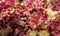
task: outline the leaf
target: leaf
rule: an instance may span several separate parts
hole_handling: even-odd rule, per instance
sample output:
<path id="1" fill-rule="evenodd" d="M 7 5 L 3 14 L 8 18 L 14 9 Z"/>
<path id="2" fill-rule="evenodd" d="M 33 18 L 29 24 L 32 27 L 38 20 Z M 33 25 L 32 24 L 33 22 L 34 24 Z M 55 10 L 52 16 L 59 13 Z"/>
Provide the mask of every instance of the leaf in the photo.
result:
<path id="1" fill-rule="evenodd" d="M 35 31 L 30 31 L 30 36 L 36 36 L 37 32 Z"/>
<path id="2" fill-rule="evenodd" d="M 49 36 L 49 32 L 47 30 L 43 30 L 39 32 L 39 36 Z"/>
<path id="3" fill-rule="evenodd" d="M 19 2 L 22 2 L 24 0 L 19 0 Z"/>

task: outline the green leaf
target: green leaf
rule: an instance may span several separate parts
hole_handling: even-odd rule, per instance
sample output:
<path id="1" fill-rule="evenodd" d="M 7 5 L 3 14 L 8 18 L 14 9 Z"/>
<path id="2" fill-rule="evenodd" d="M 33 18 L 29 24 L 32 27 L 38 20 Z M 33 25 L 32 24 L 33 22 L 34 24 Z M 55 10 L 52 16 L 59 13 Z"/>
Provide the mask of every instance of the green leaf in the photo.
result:
<path id="1" fill-rule="evenodd" d="M 24 0 L 19 0 L 19 2 L 22 2 Z"/>
<path id="2" fill-rule="evenodd" d="M 30 36 L 36 36 L 37 32 L 35 31 L 30 31 Z"/>
<path id="3" fill-rule="evenodd" d="M 49 32 L 47 30 L 43 30 L 39 32 L 39 36 L 49 36 Z"/>

